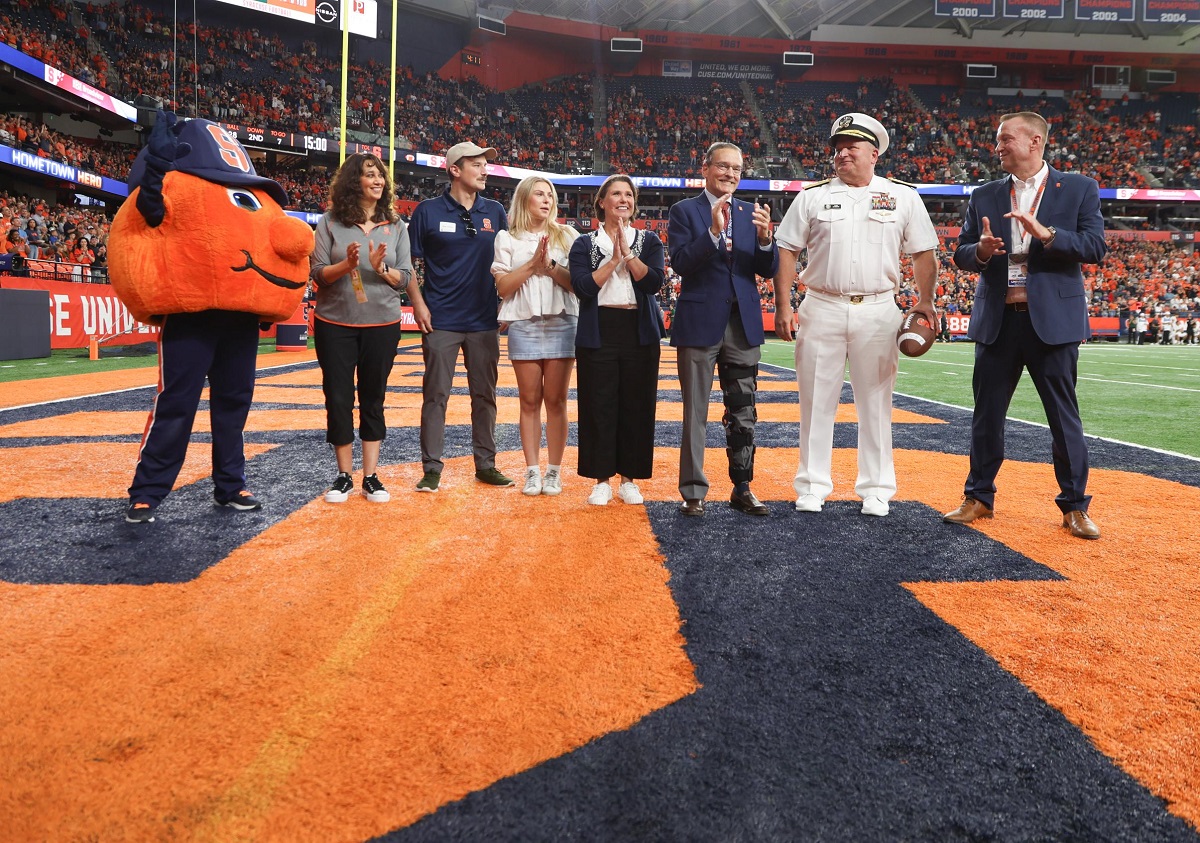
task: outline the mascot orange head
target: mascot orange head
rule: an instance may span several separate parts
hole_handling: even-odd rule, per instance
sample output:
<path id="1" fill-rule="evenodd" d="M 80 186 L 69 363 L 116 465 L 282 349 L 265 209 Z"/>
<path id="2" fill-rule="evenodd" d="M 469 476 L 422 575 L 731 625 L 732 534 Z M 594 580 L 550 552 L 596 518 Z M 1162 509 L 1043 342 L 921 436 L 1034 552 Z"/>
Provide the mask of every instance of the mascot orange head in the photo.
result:
<path id="1" fill-rule="evenodd" d="M 168 314 L 216 309 L 254 313 L 269 322 L 290 318 L 302 300 L 315 238 L 308 225 L 282 212 L 288 196 L 277 182 L 257 175 L 246 151 L 232 134 L 216 123 L 198 119 L 179 121 L 173 113 L 160 112 L 147 146 L 140 152 L 129 173 L 130 197 L 115 215 L 109 238 L 110 278 L 116 294 L 138 321 L 153 322 Z"/>

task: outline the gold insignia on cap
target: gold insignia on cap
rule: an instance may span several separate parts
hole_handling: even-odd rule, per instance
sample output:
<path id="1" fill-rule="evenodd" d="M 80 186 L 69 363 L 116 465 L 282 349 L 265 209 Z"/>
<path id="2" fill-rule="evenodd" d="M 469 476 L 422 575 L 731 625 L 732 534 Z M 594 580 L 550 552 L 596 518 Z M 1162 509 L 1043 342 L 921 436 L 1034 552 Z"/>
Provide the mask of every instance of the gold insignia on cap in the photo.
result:
<path id="1" fill-rule="evenodd" d="M 842 117 L 838 122 L 838 128 L 845 128 L 851 126 L 853 123 L 853 117 L 849 114 Z"/>

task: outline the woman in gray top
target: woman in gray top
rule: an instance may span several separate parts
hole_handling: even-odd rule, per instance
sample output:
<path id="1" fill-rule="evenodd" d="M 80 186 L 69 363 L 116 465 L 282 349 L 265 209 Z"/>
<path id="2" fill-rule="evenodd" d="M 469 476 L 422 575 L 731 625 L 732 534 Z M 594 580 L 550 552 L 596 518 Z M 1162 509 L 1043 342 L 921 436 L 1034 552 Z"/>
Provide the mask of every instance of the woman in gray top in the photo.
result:
<path id="1" fill-rule="evenodd" d="M 315 248 L 311 257 L 311 277 L 316 289 L 315 348 L 320 365 L 327 413 L 327 441 L 333 446 L 339 473 L 324 499 L 336 503 L 345 502 L 353 488 L 353 415 L 356 369 L 364 477 L 361 490 L 369 502 L 386 502 L 390 496 L 376 474 L 380 443 L 385 438 L 384 397 L 401 332 L 401 295 L 413 275 L 407 227 L 395 212 L 392 183 L 382 161 L 376 155 L 361 153 L 349 156 L 332 179 L 328 211 L 317 226 Z"/>

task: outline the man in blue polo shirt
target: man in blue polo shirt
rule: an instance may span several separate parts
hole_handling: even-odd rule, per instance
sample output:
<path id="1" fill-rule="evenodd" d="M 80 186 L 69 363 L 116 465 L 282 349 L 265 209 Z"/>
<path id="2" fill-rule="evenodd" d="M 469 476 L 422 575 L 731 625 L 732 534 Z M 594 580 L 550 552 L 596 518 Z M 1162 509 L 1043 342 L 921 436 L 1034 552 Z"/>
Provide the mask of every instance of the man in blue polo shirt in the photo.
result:
<path id="1" fill-rule="evenodd" d="M 450 184 L 441 196 L 420 202 L 414 211 L 409 228 L 413 258 L 424 260 L 424 286 L 420 291 L 410 284 L 415 319 L 422 333 L 424 372 L 420 441 L 424 474 L 416 491 L 437 492 L 442 474 L 446 410 L 459 350 L 463 351 L 471 403 L 473 451 L 477 481 L 496 486 L 512 486 L 514 481 L 495 468 L 496 389 L 499 355 L 496 289 L 491 271 L 496 233 L 508 226 L 503 205 L 478 195 L 486 187 L 487 163 L 497 157 L 497 149 L 464 142 L 451 147 L 445 155 Z"/>

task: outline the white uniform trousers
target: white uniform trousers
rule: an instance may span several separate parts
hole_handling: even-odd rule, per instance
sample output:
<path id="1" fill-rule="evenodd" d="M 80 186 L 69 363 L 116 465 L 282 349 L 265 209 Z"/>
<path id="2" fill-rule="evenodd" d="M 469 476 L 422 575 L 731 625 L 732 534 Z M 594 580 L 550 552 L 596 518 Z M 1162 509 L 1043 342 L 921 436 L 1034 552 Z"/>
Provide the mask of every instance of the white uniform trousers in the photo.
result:
<path id="1" fill-rule="evenodd" d="M 823 500 L 833 491 L 832 460 L 834 426 L 847 360 L 858 419 L 858 474 L 854 491 L 862 498 L 875 496 L 886 502 L 894 496 L 897 487 L 892 451 L 892 400 L 898 367 L 897 333 L 903 316 L 890 293 L 865 296 L 861 303 L 853 303 L 850 298 L 809 291 L 799 308 L 795 358 L 801 415 L 799 442 L 800 457 L 794 487 L 798 495 L 812 494 Z"/>

